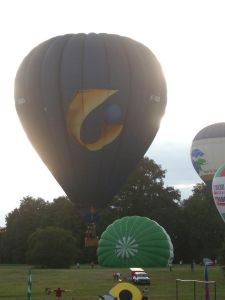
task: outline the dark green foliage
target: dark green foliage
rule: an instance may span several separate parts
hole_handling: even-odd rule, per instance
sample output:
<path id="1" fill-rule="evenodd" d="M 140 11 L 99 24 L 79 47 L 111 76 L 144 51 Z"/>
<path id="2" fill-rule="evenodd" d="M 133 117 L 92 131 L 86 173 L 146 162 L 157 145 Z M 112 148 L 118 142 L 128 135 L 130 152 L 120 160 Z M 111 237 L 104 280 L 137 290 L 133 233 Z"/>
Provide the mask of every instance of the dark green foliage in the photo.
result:
<path id="1" fill-rule="evenodd" d="M 6 228 L 4 248 L 4 261 L 12 263 L 24 263 L 26 260 L 25 254 L 27 250 L 27 239 L 33 232 L 39 228 L 44 228 L 48 226 L 56 226 L 71 231 L 76 239 L 78 248 L 83 244 L 83 234 L 85 226 L 79 215 L 75 210 L 73 203 L 69 201 L 67 197 L 62 197 L 55 199 L 52 203 L 46 202 L 40 198 L 36 199 L 29 197 L 25 197 L 21 202 L 20 207 L 12 211 L 6 218 Z"/>
<path id="2" fill-rule="evenodd" d="M 114 200 L 113 204 L 119 212 L 120 216 L 132 215 L 147 216 L 150 218 L 158 215 L 164 210 L 171 208 L 177 208 L 180 200 L 180 192 L 171 187 L 165 188 L 163 180 L 165 176 L 165 171 L 158 165 L 152 160 L 151 160 L 146 157 L 141 161 L 136 169 L 130 176 L 118 195 Z"/>
<path id="3" fill-rule="evenodd" d="M 182 208 L 184 213 L 184 218 L 185 222 L 188 226 L 185 231 L 186 233 L 186 246 L 188 250 L 189 248 L 189 253 L 186 252 L 187 258 L 190 260 L 194 259 L 200 263 L 204 257 L 208 257 L 214 259 L 218 256 L 218 251 L 225 237 L 225 226 L 216 208 L 213 200 L 212 193 L 210 188 L 203 184 L 199 184 L 194 187 L 193 191 L 193 195 L 183 202 Z"/>
<path id="4" fill-rule="evenodd" d="M 4 263 L 5 259 L 5 252 L 4 248 L 6 244 L 4 240 L 5 240 L 5 230 L 1 228 L 0 229 L 0 264 L 3 263 Z"/>
<path id="5" fill-rule="evenodd" d="M 46 226 L 53 226 L 60 227 L 66 230 L 70 230 L 77 241 L 77 244 L 79 247 L 83 245 L 83 234 L 85 230 L 85 225 L 74 205 L 67 197 L 60 197 L 56 199 L 51 203 L 49 203 L 49 205 L 48 209 L 46 213 L 42 218 L 44 219 L 45 225 Z"/>
<path id="6" fill-rule="evenodd" d="M 76 258 L 76 242 L 70 231 L 61 228 L 55 227 L 47 227 L 43 229 L 37 229 L 28 239 L 27 262 L 36 266 L 48 268 L 67 268 L 75 262 Z"/>
<path id="7" fill-rule="evenodd" d="M 152 160 L 144 158 L 140 163 L 136 169 L 130 176 L 118 195 L 113 200 L 110 205 L 100 212 L 101 217 L 97 224 L 97 235 L 101 236 L 102 232 L 115 220 L 124 216 L 131 215 L 145 216 L 156 221 L 165 228 L 171 238 L 174 247 L 175 257 L 175 263 L 182 259 L 185 262 L 191 262 L 194 258 L 196 262 L 201 262 L 203 257 L 218 258 L 218 252 L 225 238 L 225 226 L 220 217 L 213 202 L 211 191 L 208 187 L 203 184 L 199 184 L 194 187 L 192 195 L 186 200 L 180 202 L 180 192 L 172 187 L 164 187 L 165 170 L 164 170 Z M 72 202 L 66 197 L 60 197 L 51 202 L 47 202 L 39 198 L 26 197 L 21 200 L 20 207 L 12 211 L 6 218 L 6 230 L 0 239 L 1 255 L 1 261 L 4 263 L 22 263 L 26 261 L 25 254 L 28 248 L 27 241 L 29 236 L 39 228 L 44 228 L 50 226 L 58 227 L 66 230 L 70 230 L 77 242 L 76 247 L 77 258 L 80 263 L 89 263 L 96 260 L 96 248 L 84 248 L 84 240 L 85 224 Z"/>
<path id="8" fill-rule="evenodd" d="M 221 266 L 224 277 L 225 275 L 225 238 L 224 240 L 221 247 L 219 251 L 218 260 L 218 261 Z"/>
<path id="9" fill-rule="evenodd" d="M 224 240 L 221 247 L 219 251 L 218 262 L 222 265 L 223 265 L 225 269 L 225 240 Z"/>
<path id="10" fill-rule="evenodd" d="M 49 203 L 40 198 L 35 199 L 29 196 L 22 199 L 20 203 L 20 207 L 18 209 L 14 209 L 6 218 L 6 234 L 5 238 L 6 244 L 6 261 L 16 263 L 25 263 L 25 255 L 27 244 L 27 240 L 28 236 L 32 233 L 39 227 L 43 226 L 43 217 L 48 209 Z"/>

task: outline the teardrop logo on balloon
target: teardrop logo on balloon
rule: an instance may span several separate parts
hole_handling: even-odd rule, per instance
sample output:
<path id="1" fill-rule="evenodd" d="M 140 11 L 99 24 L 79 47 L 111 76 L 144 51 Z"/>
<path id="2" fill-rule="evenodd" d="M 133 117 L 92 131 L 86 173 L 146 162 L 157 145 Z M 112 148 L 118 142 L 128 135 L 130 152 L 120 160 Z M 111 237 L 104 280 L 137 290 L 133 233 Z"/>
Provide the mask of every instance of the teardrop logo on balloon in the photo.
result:
<path id="1" fill-rule="evenodd" d="M 83 123 L 90 113 L 95 109 L 102 104 L 111 96 L 117 92 L 117 90 L 97 89 L 87 90 L 78 91 L 70 103 L 67 113 L 67 126 L 68 130 L 76 142 L 87 149 L 91 151 L 96 151 L 101 149 L 105 146 L 113 142 L 120 134 L 123 128 L 123 125 L 117 124 L 103 123 L 101 127 L 101 134 L 99 138 L 95 142 L 91 143 L 86 143 L 82 140 L 81 135 L 81 128 Z M 115 105 L 111 107 L 112 112 L 111 116 L 120 114 L 120 108 Z"/>

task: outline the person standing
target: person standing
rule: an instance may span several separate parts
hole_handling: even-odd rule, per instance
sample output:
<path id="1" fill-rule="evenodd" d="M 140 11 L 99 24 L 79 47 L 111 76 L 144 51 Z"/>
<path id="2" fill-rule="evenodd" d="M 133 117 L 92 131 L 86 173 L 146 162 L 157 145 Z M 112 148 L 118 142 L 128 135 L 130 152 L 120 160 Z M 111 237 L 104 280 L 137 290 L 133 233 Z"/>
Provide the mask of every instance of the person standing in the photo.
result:
<path id="1" fill-rule="evenodd" d="M 169 262 L 168 265 L 170 273 L 172 270 L 172 262 Z"/>
<path id="2" fill-rule="evenodd" d="M 149 290 L 146 286 L 142 291 L 142 300 L 148 300 L 149 298 Z"/>
<path id="3" fill-rule="evenodd" d="M 66 291 L 61 289 L 62 288 L 56 288 L 58 289 L 54 290 L 56 297 L 58 297 L 58 298 L 62 296 L 62 292 Z"/>
<path id="4" fill-rule="evenodd" d="M 194 259 L 191 263 L 191 272 L 194 272 L 195 268 L 195 263 Z"/>

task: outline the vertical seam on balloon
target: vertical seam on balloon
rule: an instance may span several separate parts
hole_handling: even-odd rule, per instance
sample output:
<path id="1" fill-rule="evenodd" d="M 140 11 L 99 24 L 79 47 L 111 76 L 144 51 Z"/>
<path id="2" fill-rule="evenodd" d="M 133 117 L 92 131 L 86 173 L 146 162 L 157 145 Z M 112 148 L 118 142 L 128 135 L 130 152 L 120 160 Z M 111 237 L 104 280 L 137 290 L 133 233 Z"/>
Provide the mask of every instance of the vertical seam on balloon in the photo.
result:
<path id="1" fill-rule="evenodd" d="M 60 81 L 59 76 L 60 78 L 60 74 L 61 64 L 60 66 L 61 61 L 62 53 L 65 46 L 65 44 L 62 48 L 61 53 L 59 57 L 59 61 L 58 78 L 59 100 L 58 106 L 59 105 L 63 106 L 61 105 L 62 101 L 62 95 L 60 85 Z M 46 58 L 49 50 L 55 44 L 51 43 L 50 43 L 48 48 L 46 50 L 44 55 L 42 59 L 41 68 L 41 72 L 43 72 L 43 65 Z M 48 125 L 48 129 L 49 133 L 51 133 L 51 128 L 48 116 L 46 115 L 46 122 Z M 55 139 L 51 139 L 52 146 L 53 145 L 55 145 Z M 61 36 L 62 40 L 63 39 L 67 38 L 67 36 Z M 45 108 L 45 102 L 42 100 L 42 104 Z M 65 119 L 63 116 L 62 118 L 64 121 L 65 124 Z M 42 86 L 42 79 L 40 85 Z M 57 154 L 57 158 L 59 159 L 59 157 Z M 66 138 L 65 141 L 67 144 Z M 41 91 L 43 90 L 41 89 L 40 89 Z M 58 166 L 58 161 L 57 164 Z M 58 176 L 58 171 L 57 174 Z M 40 98 L 42 99 L 42 97 Z"/>
<path id="2" fill-rule="evenodd" d="M 59 96 L 60 100 L 58 104 L 60 107 L 62 112 L 63 110 L 64 112 L 63 98 L 62 87 L 62 83 L 61 72 L 63 59 L 64 57 L 65 49 L 69 43 L 70 43 L 73 38 L 73 37 L 72 33 L 70 36 L 69 34 L 66 36 L 67 38 L 62 48 L 61 53 L 59 58 L 58 83 L 58 88 Z M 66 137 L 66 133 L 64 129 L 65 136 L 64 134 L 64 137 L 65 143 L 67 146 L 67 151 L 71 159 L 72 163 L 72 167 L 70 167 L 70 171 L 71 171 L 73 175 L 75 175 L 74 170 L 74 159 L 70 145 Z M 64 122 L 64 128 L 66 128 L 67 127 L 65 114 L 63 114 L 62 118 Z M 71 201 L 75 199 L 70 199 Z M 67 196 L 69 196 L 68 194 Z"/>
<path id="3" fill-rule="evenodd" d="M 117 154 L 119 153 L 120 149 L 123 139 L 124 130 L 122 130 L 122 132 L 120 134 L 118 143 L 116 148 L 113 154 L 114 158 L 111 160 L 115 162 L 112 164 L 111 173 L 110 171 L 111 177 L 109 179 L 109 186 L 111 182 L 112 183 L 114 177 L 113 173 L 114 175 L 116 168 L 117 163 L 118 165 Z M 119 43 L 120 40 L 123 41 L 121 37 L 117 36 L 113 36 L 114 39 L 116 39 L 116 43 L 117 41 L 119 46 L 120 44 L 120 49 L 125 48 L 122 46 L 121 48 L 121 45 L 124 43 Z M 121 186 L 120 186 L 116 193 L 117 195 L 120 192 Z M 125 128 L 125 121 L 123 124 Z M 124 120 L 126 119 L 125 117 Z M 114 194 L 113 196 L 115 196 Z M 128 65 L 129 67 L 129 64 Z M 123 99 L 122 100 L 123 102 Z M 128 105 L 127 106 L 128 108 Z"/>
<path id="4" fill-rule="evenodd" d="M 105 39 L 105 35 L 101 34 L 103 35 L 100 35 L 102 43 L 103 43 L 104 50 L 105 56 L 105 64 L 107 71 L 106 70 L 107 84 L 107 89 L 110 89 L 111 85 L 111 80 L 109 64 L 108 50 L 106 44 Z M 104 163 L 105 158 L 104 157 L 107 147 L 108 146 L 106 146 L 101 149 L 102 155 L 100 156 L 101 158 L 101 160 L 98 172 L 99 173 L 98 180 L 98 185 L 97 183 L 98 189 L 100 186 L 101 178 L 105 177 L 103 176 L 104 172 L 102 170 Z M 105 188 L 103 194 L 105 198 Z M 111 180 L 107 181 L 110 182 L 110 181 Z M 97 194 L 99 194 L 98 191 Z M 108 186 L 107 184 L 106 186 Z M 104 179 L 105 181 L 105 178 Z"/>
<path id="5" fill-rule="evenodd" d="M 87 39 L 87 35 L 85 35 L 82 45 L 82 49 L 81 53 L 82 57 L 81 58 L 82 62 L 81 66 L 82 64 L 81 71 L 81 87 L 82 95 L 81 93 L 82 97 L 82 113 L 84 116 L 84 101 L 83 97 L 84 83 L 84 69 L 85 53 L 85 48 Z M 86 129 L 84 132 L 84 140 L 86 140 Z M 81 131 L 81 127 L 80 130 Z M 81 132 L 79 133 L 81 134 Z"/>
<path id="6" fill-rule="evenodd" d="M 41 107 L 43 110 L 45 106 L 45 102 L 42 96 L 43 94 L 42 86 L 43 86 L 42 74 L 43 70 L 44 62 L 46 58 L 47 54 L 49 50 L 52 46 L 52 41 L 55 39 L 52 39 L 45 42 L 48 43 L 47 48 L 46 47 L 45 51 L 42 56 L 40 62 L 39 77 L 39 81 L 40 93 L 41 97 L 40 98 Z M 46 125 L 46 131 L 50 133 L 51 133 L 50 127 L 49 124 L 49 120 L 47 114 L 41 112 L 46 115 L 44 117 L 42 114 L 43 118 L 43 119 Z M 52 148 L 52 142 L 54 145 L 54 140 L 52 139 L 51 138 L 50 149 Z M 49 146 L 47 146 L 47 147 L 49 151 Z M 51 162 L 51 166 L 52 168 L 52 164 Z"/>
<path id="7" fill-rule="evenodd" d="M 29 74 L 28 70 L 29 72 L 29 67 L 34 56 L 36 51 L 37 51 L 37 46 L 33 51 L 32 55 L 30 52 L 30 57 L 28 63 L 27 62 L 26 67 L 23 77 L 23 95 L 25 96 L 23 96 L 25 99 L 26 101 L 27 96 L 26 98 L 26 94 L 27 78 L 30 76 L 26 76 Z"/>
<path id="8" fill-rule="evenodd" d="M 81 41 L 84 43 L 82 43 L 81 60 L 82 61 L 81 66 L 81 82 L 82 100 L 82 110 L 84 115 L 84 101 L 83 97 L 84 83 L 84 70 L 85 54 L 85 50 L 88 36 L 87 34 L 83 37 L 85 38 Z M 84 178 L 88 178 L 88 168 L 86 166 L 89 164 L 85 163 L 85 167 L 84 172 L 85 175 Z M 84 140 L 86 140 L 86 129 L 84 132 Z M 85 199 L 85 201 L 87 200 L 88 204 L 86 205 L 90 205 L 89 201 L 90 199 Z M 80 129 L 80 135 L 81 133 L 81 127 Z M 88 198 L 89 196 L 89 191 L 88 193 Z M 84 199 L 82 199 L 83 200 L 84 202 Z"/>
<path id="9" fill-rule="evenodd" d="M 70 43 L 73 38 L 73 35 L 67 35 L 68 38 L 66 39 L 64 44 L 62 48 L 61 54 L 59 58 L 59 68 L 58 83 L 59 89 L 58 89 L 60 97 L 60 102 L 57 104 L 61 107 L 61 111 L 64 111 L 63 99 L 62 86 L 62 76 L 61 74 L 62 64 L 64 57 L 65 49 L 69 43 Z M 73 179 L 75 176 L 75 167 L 74 169 L 75 162 L 72 151 L 70 145 L 70 144 L 67 139 L 68 138 L 64 138 L 65 142 L 66 146 L 67 144 L 66 150 L 69 156 L 72 163 L 73 164 L 69 164 L 70 166 L 70 174 L 73 174 Z M 65 134 L 67 134 L 66 129 L 65 131 L 66 125 L 66 119 L 65 114 L 63 114 L 62 119 L 64 123 L 64 127 L 63 130 Z M 70 181 L 69 186 L 70 191 L 74 189 L 73 184 L 71 188 L 72 181 L 71 183 Z M 70 198 L 71 201 L 73 201 L 76 199 L 72 199 Z M 72 195 L 67 195 L 68 197 Z"/>
<path id="10" fill-rule="evenodd" d="M 102 174 L 103 173 L 102 171 L 104 159 L 105 147 L 104 147 L 100 150 L 101 154 L 99 157 L 99 161 L 100 159 L 98 166 L 98 175 L 96 175 L 97 179 L 97 183 L 95 189 L 95 194 L 96 194 L 98 198 L 97 203 L 97 205 L 101 206 L 101 204 L 98 204 L 102 201 L 99 201 L 100 194 L 102 198 L 102 194 L 98 191 L 101 190 L 102 192 L 103 185 L 103 183 L 101 188 L 100 184 L 101 186 L 100 182 L 102 181 L 101 178 L 103 177 Z M 101 34 L 97 35 L 99 36 L 95 36 L 100 39 L 100 42 L 102 42 L 104 46 L 103 45 L 105 56 L 106 61 L 105 64 L 106 68 L 107 66 L 107 55 L 104 41 L 104 37 L 101 36 Z M 108 76 L 107 77 L 108 80 L 108 77 Z M 106 75 L 109 75 L 107 74 Z"/>
<path id="11" fill-rule="evenodd" d="M 128 55 L 128 52 L 124 41 L 123 38 L 119 37 L 118 40 L 118 44 L 120 45 L 120 49 L 124 49 L 125 56 L 127 63 L 127 67 L 129 76 L 128 85 L 128 91 L 127 95 L 128 99 L 126 107 L 126 110 L 124 114 L 123 123 L 124 128 L 126 128 L 126 122 L 128 114 L 129 108 L 129 102 L 131 91 L 131 81 L 132 83 L 131 76 L 131 72 L 130 63 Z M 124 138 L 124 130 L 122 130 L 122 131 L 119 138 L 120 138 L 115 156 L 117 157 L 119 154 L 120 157 L 120 150 L 121 150 Z M 111 173 L 112 174 L 111 178 L 111 182 L 114 176 L 113 175 L 117 167 L 118 163 L 119 160 L 117 159 L 113 165 Z M 122 186 L 121 185 L 118 193 L 120 192 Z M 123 183 L 122 185 L 125 183 L 123 181 Z M 127 43 L 127 40 L 126 41 Z M 117 154 L 118 152 L 118 155 Z M 126 179 L 127 181 L 127 178 Z"/>
<path id="12" fill-rule="evenodd" d="M 147 54 L 146 55 L 146 51 L 150 51 L 149 49 L 140 47 L 141 53 L 138 52 L 140 51 L 136 51 L 135 55 L 139 57 L 140 56 L 141 58 L 139 58 L 139 63 L 142 68 L 143 76 L 143 80 L 142 80 L 144 87 L 145 88 L 149 96 L 151 93 L 151 91 L 149 87 L 148 76 L 145 75 L 148 73 L 147 67 L 149 70 L 150 68 L 149 63 L 149 59 L 150 59 L 154 60 L 154 56 L 152 59 L 151 55 Z M 148 58 L 144 64 L 144 69 L 142 66 L 142 57 L 144 57 L 144 56 Z M 146 152 L 148 151 L 149 147 L 149 143 L 148 141 L 148 146 L 147 150 L 143 150 L 145 151 L 142 156 L 142 160 L 143 159 Z M 152 141 L 150 142 L 153 142 L 154 138 L 152 136 Z M 140 133 L 143 130 L 139 130 Z M 138 43 L 138 47 L 140 46 Z M 139 127 L 140 129 L 140 125 L 139 123 Z M 149 75 L 152 76 L 152 74 Z M 157 131 L 155 134 L 156 135 Z M 152 112 L 152 109 L 151 110 Z M 150 130 L 150 127 L 149 128 Z M 151 143 L 150 144 L 151 146 Z"/>

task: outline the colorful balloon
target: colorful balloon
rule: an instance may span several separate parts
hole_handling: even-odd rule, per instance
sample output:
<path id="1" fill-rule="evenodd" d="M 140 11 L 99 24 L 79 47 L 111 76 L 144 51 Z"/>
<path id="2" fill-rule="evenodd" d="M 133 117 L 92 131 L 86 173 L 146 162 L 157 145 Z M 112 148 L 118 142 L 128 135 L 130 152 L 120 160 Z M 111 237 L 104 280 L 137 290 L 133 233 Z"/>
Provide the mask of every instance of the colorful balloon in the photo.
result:
<path id="1" fill-rule="evenodd" d="M 129 216 L 117 220 L 107 227 L 101 236 L 97 252 L 99 264 L 106 267 L 162 267 L 167 266 L 169 261 L 173 260 L 173 246 L 170 238 L 163 227 L 161 227 L 157 222 L 145 217 L 133 216 Z"/>
<path id="2" fill-rule="evenodd" d="M 207 184 L 211 186 L 214 175 L 219 166 L 225 162 L 225 123 L 216 123 L 202 129 L 195 137 L 192 143 L 191 150 L 191 157 L 192 163 L 196 171 L 203 181 Z"/>
<path id="3" fill-rule="evenodd" d="M 223 164 L 223 165 L 219 167 L 214 176 L 212 184 L 212 190 L 214 201 L 218 211 L 220 214 L 224 222 L 225 222 L 225 164 Z"/>
<path id="4" fill-rule="evenodd" d="M 166 104 L 166 83 L 159 63 L 150 50 L 140 43 L 125 37 L 109 34 L 91 34 L 71 34 L 55 37 L 40 44 L 29 53 L 22 63 L 17 73 L 15 81 L 15 102 L 18 115 L 31 143 L 70 199 L 76 203 L 78 207 L 89 207 L 103 208 L 119 190 L 121 186 L 130 173 L 136 166 L 151 144 L 159 128 L 160 120 L 164 113 Z"/>

